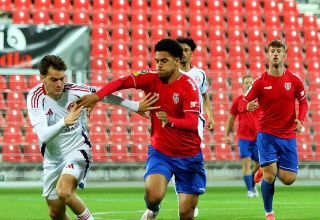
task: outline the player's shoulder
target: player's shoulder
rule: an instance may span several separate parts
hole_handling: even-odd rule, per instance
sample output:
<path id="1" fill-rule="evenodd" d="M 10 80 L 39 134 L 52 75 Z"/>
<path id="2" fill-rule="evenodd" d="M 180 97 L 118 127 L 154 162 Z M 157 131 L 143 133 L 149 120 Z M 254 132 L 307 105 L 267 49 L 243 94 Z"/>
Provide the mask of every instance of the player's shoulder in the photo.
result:
<path id="1" fill-rule="evenodd" d="M 30 90 L 28 93 L 28 96 L 31 96 L 35 94 L 39 95 L 43 95 L 44 93 L 43 83 L 40 83 L 38 84 L 31 89 Z"/>
<path id="2" fill-rule="evenodd" d="M 294 80 L 298 81 L 302 81 L 299 75 L 287 69 L 286 70 L 286 74 L 291 78 Z"/>
<path id="3" fill-rule="evenodd" d="M 76 92 L 91 92 L 90 87 L 86 85 L 73 83 L 65 83 L 64 88 L 65 91 Z"/>
<path id="4" fill-rule="evenodd" d="M 196 66 L 192 66 L 191 71 L 197 72 L 201 74 L 205 74 L 204 75 L 206 74 L 204 70 L 199 67 Z"/>
<path id="5" fill-rule="evenodd" d="M 179 80 L 182 86 L 182 88 L 196 90 L 197 86 L 193 79 L 189 76 L 185 74 L 182 74 L 179 78 Z"/>

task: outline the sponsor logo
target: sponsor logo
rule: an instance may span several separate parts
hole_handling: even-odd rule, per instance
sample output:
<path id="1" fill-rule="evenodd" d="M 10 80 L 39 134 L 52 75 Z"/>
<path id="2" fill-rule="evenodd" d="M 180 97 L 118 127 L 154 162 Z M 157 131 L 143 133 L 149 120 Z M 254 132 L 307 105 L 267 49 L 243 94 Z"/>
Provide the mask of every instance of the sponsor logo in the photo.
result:
<path id="1" fill-rule="evenodd" d="M 291 83 L 285 83 L 284 86 L 287 91 L 289 91 L 291 87 Z"/>
<path id="2" fill-rule="evenodd" d="M 176 105 L 179 101 L 179 93 L 174 93 L 173 96 L 173 100 Z"/>
<path id="3" fill-rule="evenodd" d="M 265 87 L 264 88 L 264 89 L 269 90 L 273 89 L 272 88 L 272 86 L 267 86 Z"/>
<path id="4" fill-rule="evenodd" d="M 190 103 L 190 107 L 193 108 L 197 106 L 198 104 L 198 102 L 196 101 L 191 101 Z"/>

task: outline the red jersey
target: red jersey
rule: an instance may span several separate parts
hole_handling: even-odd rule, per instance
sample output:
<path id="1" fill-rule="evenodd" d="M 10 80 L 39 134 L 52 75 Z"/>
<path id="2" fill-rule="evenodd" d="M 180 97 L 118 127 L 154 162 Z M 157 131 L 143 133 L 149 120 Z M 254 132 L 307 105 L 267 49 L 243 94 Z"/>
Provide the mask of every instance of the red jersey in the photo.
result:
<path id="1" fill-rule="evenodd" d="M 307 104 L 306 95 L 302 81 L 298 76 L 287 70 L 279 77 L 272 76 L 268 71 L 264 72 L 261 76 L 254 81 L 252 86 L 247 93 L 247 94 L 243 99 L 239 106 L 239 111 L 245 111 L 246 109 L 247 102 L 251 101 L 257 98 L 259 103 L 260 113 L 259 121 L 260 131 L 274 135 L 281 138 L 296 138 L 295 132 L 296 124 L 294 121 L 297 117 L 301 122 L 304 119 L 307 111 Z M 297 99 L 299 103 L 299 113 L 298 117 L 296 116 L 295 105 L 295 100 Z"/>
<path id="2" fill-rule="evenodd" d="M 253 112 L 239 112 L 238 107 L 239 103 L 243 98 L 242 94 L 240 96 L 236 98 L 233 102 L 230 112 L 234 117 L 239 116 L 239 125 L 237 131 L 238 138 L 247 140 L 254 141 L 256 140 L 256 136 L 259 129 L 258 128 L 258 118 L 259 110 L 257 110 Z"/>
<path id="3" fill-rule="evenodd" d="M 136 72 L 129 76 L 110 82 L 107 86 L 98 91 L 97 96 L 102 97 L 110 92 L 114 92 L 120 89 L 131 88 L 135 88 L 143 90 L 146 94 L 150 93 L 159 95 L 159 99 L 153 106 L 162 106 L 158 111 L 165 111 L 168 117 L 180 119 L 184 118 L 184 114 L 189 111 L 199 114 L 200 108 L 198 90 L 193 80 L 184 74 L 183 74 L 175 81 L 169 84 L 163 83 L 159 78 L 158 74 L 141 72 Z M 164 154 L 169 156 L 178 157 L 188 157 L 197 155 L 200 151 L 201 140 L 196 128 L 194 131 L 178 128 L 175 126 L 172 127 L 167 125 L 163 128 L 161 122 L 157 117 L 154 110 L 150 114 L 152 124 L 151 137 L 151 145 Z M 199 124 L 198 115 L 195 124 Z"/>

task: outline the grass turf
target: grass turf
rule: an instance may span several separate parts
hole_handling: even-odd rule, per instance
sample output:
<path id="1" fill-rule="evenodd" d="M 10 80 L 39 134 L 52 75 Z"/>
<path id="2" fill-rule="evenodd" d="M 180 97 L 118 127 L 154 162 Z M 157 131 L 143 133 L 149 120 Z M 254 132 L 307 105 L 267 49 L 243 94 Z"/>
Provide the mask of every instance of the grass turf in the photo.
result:
<path id="1" fill-rule="evenodd" d="M 250 199 L 246 197 L 246 192 L 244 187 L 208 187 L 206 193 L 200 197 L 199 205 L 200 213 L 197 220 L 211 220 L 215 219 L 220 220 L 255 220 L 264 219 L 263 203 L 261 197 Z M 144 188 L 129 188 L 88 188 L 84 190 L 79 190 L 79 196 L 85 201 L 96 220 L 102 219 L 115 220 L 139 220 L 145 208 L 143 196 Z M 276 214 L 276 218 L 280 220 L 316 220 L 320 219 L 320 191 L 318 186 L 277 186 L 274 201 L 274 210 Z M 44 198 L 41 197 L 41 188 L 0 188 L 0 200 L 1 220 L 13 220 L 17 219 L 32 220 L 41 220 L 49 219 L 47 208 Z M 164 220 L 178 219 L 177 214 L 177 206 L 176 195 L 170 186 L 161 205 L 161 211 L 157 219 Z M 68 213 L 74 218 L 73 214 L 68 209 Z"/>

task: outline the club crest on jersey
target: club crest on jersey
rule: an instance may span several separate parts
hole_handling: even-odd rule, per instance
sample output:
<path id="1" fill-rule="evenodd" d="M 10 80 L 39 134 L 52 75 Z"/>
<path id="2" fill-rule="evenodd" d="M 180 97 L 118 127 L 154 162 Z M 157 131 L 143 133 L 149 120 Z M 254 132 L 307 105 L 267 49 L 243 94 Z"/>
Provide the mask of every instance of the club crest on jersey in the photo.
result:
<path id="1" fill-rule="evenodd" d="M 173 96 L 173 100 L 176 105 L 179 101 L 179 94 L 178 93 L 174 93 Z"/>
<path id="2" fill-rule="evenodd" d="M 291 83 L 285 83 L 284 85 L 286 90 L 289 91 L 291 87 Z"/>

